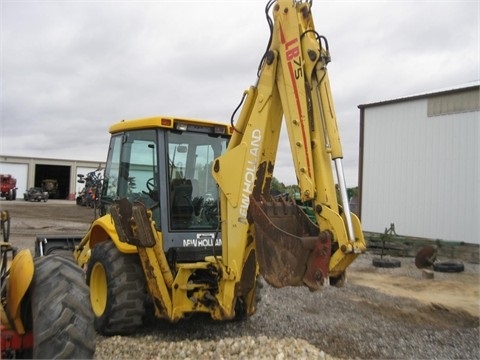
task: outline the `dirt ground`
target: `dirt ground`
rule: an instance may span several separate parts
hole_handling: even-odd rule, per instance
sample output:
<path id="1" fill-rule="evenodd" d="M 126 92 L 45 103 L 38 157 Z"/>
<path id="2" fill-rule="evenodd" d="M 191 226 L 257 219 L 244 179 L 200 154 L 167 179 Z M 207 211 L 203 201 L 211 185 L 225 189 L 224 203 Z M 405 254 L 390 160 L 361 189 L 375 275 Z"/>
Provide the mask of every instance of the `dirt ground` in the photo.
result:
<path id="1" fill-rule="evenodd" d="M 414 299 L 426 304 L 440 306 L 454 310 L 464 311 L 476 317 L 480 317 L 480 285 L 479 266 L 474 264 L 465 264 L 465 271 L 460 273 L 446 273 L 434 272 L 434 279 L 427 279 L 422 277 L 422 271 L 416 268 L 413 259 L 403 257 L 401 267 L 404 269 L 382 269 L 373 267 L 370 262 L 360 259 L 351 266 L 348 277 L 350 282 L 355 284 L 374 288 L 379 291 L 388 295 L 396 296 Z"/>
<path id="2" fill-rule="evenodd" d="M 24 248 L 29 248 L 34 251 L 35 239 L 37 235 L 50 235 L 73 234 L 78 235 L 86 233 L 92 220 L 95 218 L 94 209 L 76 205 L 74 201 L 58 200 L 49 200 L 46 202 L 27 202 L 23 200 L 7 201 L 2 199 L 0 202 L 0 209 L 3 211 L 8 211 L 10 218 L 10 242 L 19 249 Z"/>
<path id="3" fill-rule="evenodd" d="M 400 258 L 401 268 L 389 269 L 377 268 L 372 265 L 373 254 L 366 254 L 360 256 L 349 268 L 347 279 L 348 283 L 369 287 L 388 295 L 408 298 L 417 300 L 425 304 L 442 307 L 452 311 L 461 313 L 465 312 L 476 317 L 480 317 L 480 273 L 478 264 L 465 263 L 465 271 L 460 273 L 446 273 L 434 272 L 434 279 L 427 279 L 422 276 L 422 271 L 415 267 L 413 258 Z M 94 219 L 95 214 L 93 209 L 76 205 L 74 201 L 56 200 L 50 200 L 46 203 L 40 202 L 8 201 L 1 199 L 0 204 L 0 210 L 8 210 L 11 218 L 10 235 L 10 242 L 19 248 L 30 248 L 33 252 L 36 235 L 45 234 L 83 234 L 88 230 L 90 222 Z"/>

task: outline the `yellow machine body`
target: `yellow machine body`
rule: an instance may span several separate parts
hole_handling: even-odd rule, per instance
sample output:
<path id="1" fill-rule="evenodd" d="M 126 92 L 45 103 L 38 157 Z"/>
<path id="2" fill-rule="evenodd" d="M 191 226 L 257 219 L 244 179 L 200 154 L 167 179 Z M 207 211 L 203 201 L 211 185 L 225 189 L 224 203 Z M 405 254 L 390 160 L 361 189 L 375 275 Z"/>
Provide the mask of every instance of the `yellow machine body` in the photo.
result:
<path id="1" fill-rule="evenodd" d="M 327 40 L 316 32 L 311 13 L 312 2 L 269 1 L 267 8 L 273 15 L 270 43 L 261 63 L 257 84 L 244 92 L 244 101 L 237 121 L 227 125 L 209 121 L 163 116 L 119 122 L 110 127 L 111 139 L 102 195 L 105 215 L 95 220 L 73 254 L 77 263 L 86 270 L 90 284 L 92 305 L 99 324 L 97 330 L 107 333 L 121 333 L 123 329 L 109 323 L 108 316 L 115 317 L 114 307 L 121 311 L 121 304 L 115 304 L 111 294 L 120 289 L 110 289 L 122 271 L 101 258 L 100 247 L 109 258 L 118 258 L 118 253 L 129 258 L 128 264 L 140 261 L 147 293 L 152 302 L 156 317 L 175 322 L 192 313 L 209 313 L 213 319 L 224 320 L 255 313 L 255 295 L 259 275 L 274 287 L 305 286 L 314 291 L 327 284 L 342 285 L 347 267 L 366 249 L 360 221 L 349 209 L 341 161 L 343 157 L 327 70 L 330 55 Z M 300 191 L 301 202 L 311 204 L 316 220 L 311 222 L 295 202 L 271 197 L 270 188 L 278 148 L 280 129 L 284 120 L 288 133 L 291 153 Z M 204 190 L 201 195 L 194 197 L 198 186 Z M 341 193 L 340 206 L 336 189 Z M 210 189 L 213 180 L 216 190 Z"/>
<path id="2" fill-rule="evenodd" d="M 25 334 L 25 328 L 21 316 L 21 303 L 32 281 L 34 273 L 34 264 L 32 256 L 29 249 L 23 249 L 15 256 L 11 262 L 7 279 L 7 289 L 6 304 L 5 309 L 2 303 L 1 320 L 1 324 L 7 329 L 13 329 L 20 335 Z M 9 245 L 8 243 L 4 245 Z"/>

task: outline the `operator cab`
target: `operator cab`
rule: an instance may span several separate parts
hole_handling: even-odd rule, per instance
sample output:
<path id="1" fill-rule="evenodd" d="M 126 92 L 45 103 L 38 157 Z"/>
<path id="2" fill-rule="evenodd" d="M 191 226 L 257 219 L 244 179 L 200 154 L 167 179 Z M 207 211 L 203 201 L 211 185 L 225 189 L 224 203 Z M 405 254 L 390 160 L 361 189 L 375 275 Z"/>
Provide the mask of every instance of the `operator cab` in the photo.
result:
<path id="1" fill-rule="evenodd" d="M 132 204 L 137 201 L 142 203 L 151 210 L 156 229 L 162 233 L 164 250 L 170 262 L 201 261 L 208 255 L 221 255 L 221 237 L 219 219 L 219 198 L 217 185 L 211 174 L 212 165 L 215 159 L 225 152 L 230 138 L 228 125 L 214 124 L 210 122 L 168 118 L 152 118 L 141 120 L 135 120 L 118 124 L 117 128 L 124 128 L 117 132 L 114 125 L 111 130 L 112 134 L 105 171 L 101 200 L 104 215 L 115 200 L 128 199 Z"/>

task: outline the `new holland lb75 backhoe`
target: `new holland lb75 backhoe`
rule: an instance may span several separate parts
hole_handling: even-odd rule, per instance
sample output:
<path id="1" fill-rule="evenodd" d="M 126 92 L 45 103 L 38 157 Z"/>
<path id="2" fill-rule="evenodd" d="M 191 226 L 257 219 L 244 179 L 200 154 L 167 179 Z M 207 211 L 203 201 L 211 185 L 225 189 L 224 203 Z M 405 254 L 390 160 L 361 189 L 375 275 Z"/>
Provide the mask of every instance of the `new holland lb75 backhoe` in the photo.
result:
<path id="1" fill-rule="evenodd" d="M 101 200 L 106 214 L 95 221 L 73 253 L 77 263 L 86 270 L 97 331 L 103 334 L 118 334 L 132 332 L 141 324 L 147 310 L 153 308 L 156 317 L 175 322 L 193 313 L 208 313 L 214 320 L 226 320 L 254 314 L 257 283 L 259 275 L 275 287 L 306 285 L 311 291 L 328 284 L 341 285 L 348 265 L 365 249 L 361 226 L 356 216 L 349 211 L 341 160 L 342 152 L 326 67 L 330 59 L 327 40 L 315 31 L 310 2 L 279 0 L 267 3 L 266 13 L 273 12 L 273 22 L 268 16 L 271 33 L 269 44 L 259 67 L 257 84 L 244 92 L 243 104 L 236 122 L 229 125 L 175 117 L 156 117 L 120 122 L 110 127 L 111 139 L 105 171 Z M 317 220 L 312 222 L 295 203 L 270 197 L 270 188 L 283 118 L 286 123 L 294 165 L 303 202 L 311 202 Z M 337 201 L 336 182 L 340 190 L 342 207 Z"/>

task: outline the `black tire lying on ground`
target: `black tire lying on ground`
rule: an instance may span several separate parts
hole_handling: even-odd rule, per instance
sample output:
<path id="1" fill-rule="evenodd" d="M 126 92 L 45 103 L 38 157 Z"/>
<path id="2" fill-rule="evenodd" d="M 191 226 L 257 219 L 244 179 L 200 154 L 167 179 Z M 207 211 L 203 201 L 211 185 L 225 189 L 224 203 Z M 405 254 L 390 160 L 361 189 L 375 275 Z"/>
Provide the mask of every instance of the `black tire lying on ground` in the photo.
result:
<path id="1" fill-rule="evenodd" d="M 377 267 L 386 268 L 396 268 L 401 266 L 401 262 L 399 260 L 388 258 L 373 258 L 372 261 L 373 266 Z"/>
<path id="2" fill-rule="evenodd" d="M 96 335 L 93 324 L 94 317 L 91 309 L 88 286 L 86 285 L 83 273 L 79 267 L 72 261 L 60 256 L 51 255 L 34 258 L 35 268 L 31 291 L 32 324 L 34 341 L 33 358 L 38 359 L 92 359 L 95 351 L 95 339 Z"/>
<path id="3" fill-rule="evenodd" d="M 435 262 L 433 265 L 433 270 L 439 272 L 453 273 L 462 272 L 464 271 L 464 265 L 462 262 L 456 261 L 442 261 L 440 262 Z"/>

